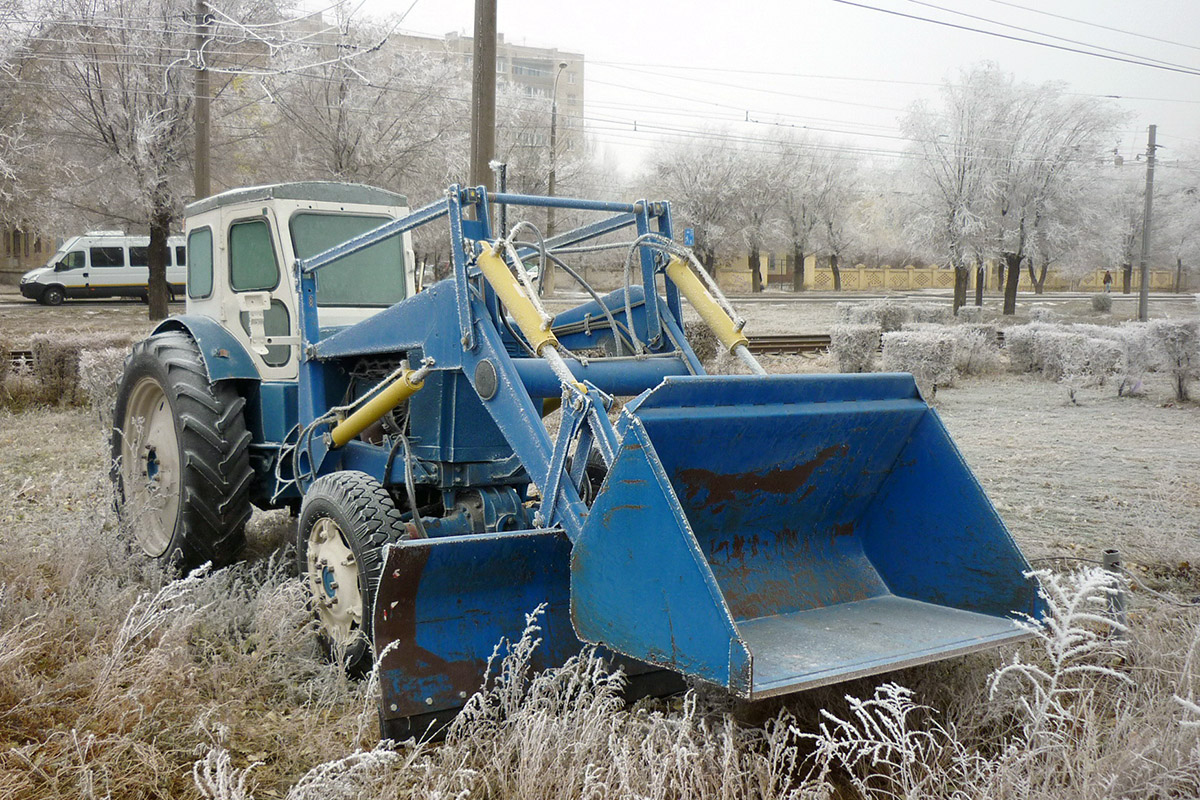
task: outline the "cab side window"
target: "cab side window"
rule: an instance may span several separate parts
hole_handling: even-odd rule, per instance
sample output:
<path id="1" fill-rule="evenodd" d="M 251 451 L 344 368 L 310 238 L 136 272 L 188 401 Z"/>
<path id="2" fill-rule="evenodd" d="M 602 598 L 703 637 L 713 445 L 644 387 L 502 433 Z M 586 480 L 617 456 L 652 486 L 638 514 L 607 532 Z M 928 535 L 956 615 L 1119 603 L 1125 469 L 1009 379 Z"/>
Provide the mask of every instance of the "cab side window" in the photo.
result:
<path id="1" fill-rule="evenodd" d="M 129 265 L 136 267 L 148 267 L 149 261 L 148 256 L 149 246 L 133 246 L 129 248 Z"/>
<path id="2" fill-rule="evenodd" d="M 123 247 L 90 247 L 91 264 L 92 268 L 125 267 L 125 255 Z"/>
<path id="3" fill-rule="evenodd" d="M 66 270 L 80 269 L 86 267 L 86 253 L 81 250 L 69 252 L 60 262 Z"/>
<path id="4" fill-rule="evenodd" d="M 194 299 L 210 297 L 213 287 L 213 240 L 211 228 L 199 228 L 189 234 L 187 247 L 193 256 L 187 266 L 186 284 L 188 296 Z M 177 251 L 184 249 L 176 247 Z"/>
<path id="5" fill-rule="evenodd" d="M 175 264 L 178 266 L 184 266 L 187 264 L 186 253 L 186 249 L 183 245 L 174 247 L 175 259 Z M 211 254 L 211 247 L 210 249 L 210 256 Z"/>
<path id="6" fill-rule="evenodd" d="M 256 219 L 233 223 L 229 229 L 230 286 L 235 291 L 261 291 L 274 289 L 279 283 L 279 269 L 272 243 L 270 228 L 264 219 Z"/>

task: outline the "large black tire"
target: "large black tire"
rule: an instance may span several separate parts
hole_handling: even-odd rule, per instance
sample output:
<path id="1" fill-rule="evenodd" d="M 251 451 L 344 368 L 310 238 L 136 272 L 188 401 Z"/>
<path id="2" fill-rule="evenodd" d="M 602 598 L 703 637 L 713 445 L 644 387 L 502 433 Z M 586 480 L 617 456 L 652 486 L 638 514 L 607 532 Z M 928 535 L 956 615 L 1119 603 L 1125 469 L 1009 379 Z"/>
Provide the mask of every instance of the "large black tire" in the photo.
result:
<path id="1" fill-rule="evenodd" d="M 319 620 L 321 642 L 327 653 L 342 662 L 350 676 L 361 676 L 369 671 L 373 658 L 372 622 L 374 601 L 383 566 L 383 546 L 406 538 L 407 529 L 387 490 L 373 477 L 359 471 L 340 471 L 317 478 L 304 495 L 297 531 L 297 555 L 299 572 L 304 579 L 310 605 Z"/>
<path id="2" fill-rule="evenodd" d="M 157 334 L 135 345 L 125 367 L 115 402 L 112 447 L 116 504 L 123 524 L 149 556 L 162 559 L 173 568 L 187 572 L 209 561 L 216 568 L 234 562 L 245 542 L 245 525 L 251 513 L 250 490 L 253 474 L 249 460 L 250 437 L 244 418 L 245 401 L 229 383 L 211 383 L 196 342 L 186 333 L 174 331 Z"/>

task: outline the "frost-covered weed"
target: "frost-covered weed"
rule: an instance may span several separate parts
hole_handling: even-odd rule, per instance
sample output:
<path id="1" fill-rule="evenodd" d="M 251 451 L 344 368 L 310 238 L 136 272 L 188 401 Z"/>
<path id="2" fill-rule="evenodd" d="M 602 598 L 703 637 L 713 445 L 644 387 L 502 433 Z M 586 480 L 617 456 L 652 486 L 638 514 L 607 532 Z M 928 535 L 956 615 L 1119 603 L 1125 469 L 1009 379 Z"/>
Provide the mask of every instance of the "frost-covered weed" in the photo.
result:
<path id="1" fill-rule="evenodd" d="M 845 775 L 863 800 L 878 798 L 922 798 L 947 796 L 947 789 L 957 790 L 958 796 L 968 796 L 984 787 L 995 766 L 935 720 L 931 708 L 916 704 L 911 690 L 893 683 L 886 683 L 877 687 L 872 697 L 865 699 L 846 696 L 851 713 L 843 719 L 823 709 L 817 735 L 794 729 L 798 737 L 812 741 L 818 780 L 826 782 L 837 769 Z"/>
<path id="2" fill-rule="evenodd" d="M 876 354 L 879 348 L 881 331 L 878 325 L 860 324 L 840 324 L 834 326 L 831 332 L 831 340 L 830 349 L 839 372 L 848 373 L 871 372 Z"/>
<path id="3" fill-rule="evenodd" d="M 85 350 L 79 354 L 79 385 L 82 394 L 97 413 L 102 425 L 109 426 L 118 384 L 123 372 L 124 365 L 128 350 L 124 348 L 106 348 L 99 350 Z"/>
<path id="4" fill-rule="evenodd" d="M 993 699 L 1009 684 L 1015 682 L 1014 701 L 1021 714 L 1026 747 L 1033 748 L 1044 746 L 1047 739 L 1062 746 L 1068 742 L 1070 730 L 1079 720 L 1080 703 L 1089 703 L 1096 692 L 1114 683 L 1133 683 L 1128 676 L 1110 666 L 1124 649 L 1120 635 L 1127 628 L 1110 613 L 1113 596 L 1126 588 L 1114 573 L 1099 569 L 1089 569 L 1065 576 L 1047 571 L 1037 573 L 1040 585 L 1039 595 L 1045 603 L 1046 613 L 1042 620 L 1028 620 L 1026 626 L 1035 634 L 1040 656 L 1036 661 L 1023 661 L 1020 653 L 992 675 L 990 695 Z"/>

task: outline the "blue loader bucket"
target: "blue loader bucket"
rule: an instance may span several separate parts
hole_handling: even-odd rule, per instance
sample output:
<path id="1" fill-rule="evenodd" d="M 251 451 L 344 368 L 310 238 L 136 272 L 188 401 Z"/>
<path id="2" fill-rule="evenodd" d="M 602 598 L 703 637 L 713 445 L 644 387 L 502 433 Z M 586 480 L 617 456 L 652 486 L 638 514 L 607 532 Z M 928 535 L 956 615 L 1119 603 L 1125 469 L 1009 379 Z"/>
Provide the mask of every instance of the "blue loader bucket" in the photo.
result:
<path id="1" fill-rule="evenodd" d="M 750 700 L 955 656 L 1026 637 L 1019 615 L 1039 616 L 1037 585 L 1024 558 L 935 413 L 921 398 L 909 374 L 868 375 L 672 377 L 627 405 L 618 424 L 619 451 L 571 554 L 571 615 L 578 637 L 628 656 L 708 681 Z"/>

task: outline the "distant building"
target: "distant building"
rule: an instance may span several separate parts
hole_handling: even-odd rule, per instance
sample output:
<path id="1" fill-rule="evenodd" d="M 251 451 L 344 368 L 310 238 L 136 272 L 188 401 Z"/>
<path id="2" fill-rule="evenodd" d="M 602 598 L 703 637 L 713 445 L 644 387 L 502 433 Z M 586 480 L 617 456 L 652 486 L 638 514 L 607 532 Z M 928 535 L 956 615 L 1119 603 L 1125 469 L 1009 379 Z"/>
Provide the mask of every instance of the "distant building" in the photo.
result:
<path id="1" fill-rule="evenodd" d="M 584 81 L 585 59 L 583 54 L 547 48 L 518 45 L 505 41 L 504 35 L 497 33 L 496 64 L 498 89 L 509 84 L 530 98 L 545 98 L 549 109 L 559 65 L 565 63 L 557 87 L 557 121 L 560 152 L 571 148 L 582 139 L 584 112 Z M 474 47 L 473 37 L 448 32 L 444 37 L 405 35 L 392 36 L 389 41 L 396 46 L 418 49 L 434 53 L 445 52 L 462 59 L 462 63 L 469 73 Z M 548 128 L 531 134 L 534 139 L 523 144 L 549 146 Z"/>
<path id="2" fill-rule="evenodd" d="M 37 231 L 31 231 L 18 228 L 0 226 L 0 284 L 18 284 L 22 274 L 37 267 L 44 266 L 56 249 L 55 242 L 42 237 Z"/>

